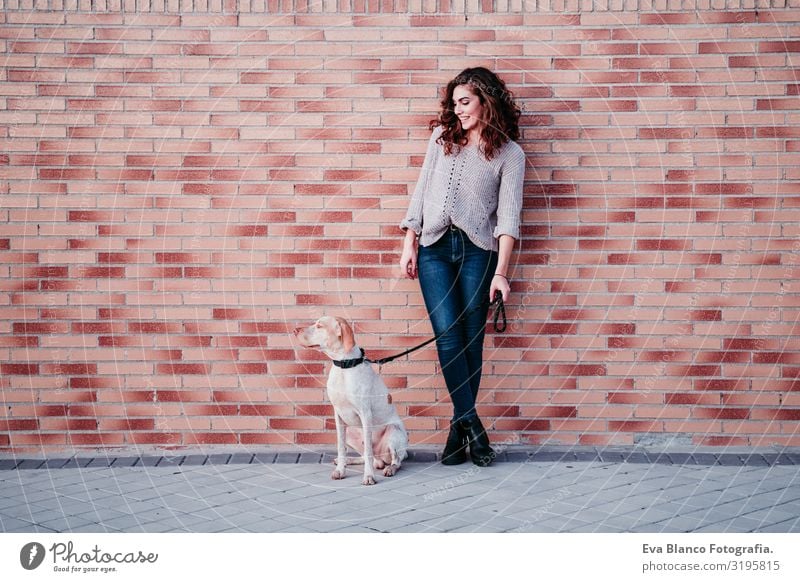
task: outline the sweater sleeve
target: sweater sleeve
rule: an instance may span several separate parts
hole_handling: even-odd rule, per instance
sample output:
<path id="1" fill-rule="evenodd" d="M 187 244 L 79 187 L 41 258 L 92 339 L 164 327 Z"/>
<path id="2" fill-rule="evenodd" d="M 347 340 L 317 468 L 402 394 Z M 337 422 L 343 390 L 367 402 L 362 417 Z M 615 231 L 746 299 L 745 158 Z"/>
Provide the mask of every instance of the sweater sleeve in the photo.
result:
<path id="1" fill-rule="evenodd" d="M 516 239 L 520 238 L 521 213 L 523 198 L 523 189 L 526 160 L 524 150 L 517 145 L 503 164 L 498 197 L 497 224 L 493 234 L 496 239 L 503 235 L 508 235 Z"/>
<path id="2" fill-rule="evenodd" d="M 428 189 L 428 185 L 432 171 L 435 165 L 434 160 L 441 148 L 435 141 L 441 133 L 441 127 L 437 127 L 433 131 L 428 143 L 427 149 L 422 168 L 404 220 L 400 224 L 400 228 L 405 231 L 410 228 L 419 235 L 422 231 L 423 203 L 424 194 Z"/>

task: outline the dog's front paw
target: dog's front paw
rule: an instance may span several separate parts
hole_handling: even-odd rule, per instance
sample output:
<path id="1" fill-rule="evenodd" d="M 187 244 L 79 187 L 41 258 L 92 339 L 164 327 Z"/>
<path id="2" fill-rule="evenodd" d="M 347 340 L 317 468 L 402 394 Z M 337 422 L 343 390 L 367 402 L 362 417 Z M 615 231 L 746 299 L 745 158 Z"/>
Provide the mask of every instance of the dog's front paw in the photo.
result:
<path id="1" fill-rule="evenodd" d="M 345 476 L 345 472 L 346 471 L 337 469 L 332 472 L 331 477 L 332 480 L 340 480 L 344 478 Z"/>
<path id="2" fill-rule="evenodd" d="M 362 481 L 362 485 L 374 485 L 377 483 L 372 475 L 366 475 Z"/>
<path id="3" fill-rule="evenodd" d="M 384 470 L 383 473 L 384 476 L 389 477 L 394 476 L 399 468 L 399 466 L 395 465 L 387 465 Z"/>

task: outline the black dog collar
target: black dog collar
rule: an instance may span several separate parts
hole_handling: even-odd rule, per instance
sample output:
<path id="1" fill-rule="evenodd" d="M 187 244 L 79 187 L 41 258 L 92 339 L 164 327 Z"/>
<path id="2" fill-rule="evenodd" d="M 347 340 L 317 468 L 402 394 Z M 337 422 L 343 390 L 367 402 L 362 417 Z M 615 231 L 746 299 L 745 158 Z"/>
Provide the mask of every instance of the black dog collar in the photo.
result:
<path id="1" fill-rule="evenodd" d="M 355 358 L 346 360 L 333 360 L 333 364 L 338 367 L 344 369 L 349 369 L 357 366 L 361 364 L 366 360 L 365 355 L 363 348 L 359 348 L 361 352 L 361 356 L 359 358 Z"/>

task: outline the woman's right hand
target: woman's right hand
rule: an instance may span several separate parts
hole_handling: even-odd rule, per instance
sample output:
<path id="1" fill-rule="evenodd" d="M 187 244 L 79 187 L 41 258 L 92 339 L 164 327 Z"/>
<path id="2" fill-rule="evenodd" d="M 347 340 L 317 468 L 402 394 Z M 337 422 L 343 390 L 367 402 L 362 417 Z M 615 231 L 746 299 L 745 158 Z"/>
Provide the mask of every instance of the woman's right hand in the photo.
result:
<path id="1" fill-rule="evenodd" d="M 400 260 L 400 266 L 401 276 L 410 279 L 415 279 L 417 276 L 417 256 L 418 252 L 417 245 L 416 234 L 409 229 L 403 244 L 403 249 Z"/>

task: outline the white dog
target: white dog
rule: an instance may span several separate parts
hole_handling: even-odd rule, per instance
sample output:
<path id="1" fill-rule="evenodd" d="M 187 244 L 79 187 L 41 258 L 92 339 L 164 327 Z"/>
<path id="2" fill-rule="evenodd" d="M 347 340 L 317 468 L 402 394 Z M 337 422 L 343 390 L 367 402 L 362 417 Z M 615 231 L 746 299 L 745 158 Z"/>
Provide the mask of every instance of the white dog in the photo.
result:
<path id="1" fill-rule="evenodd" d="M 337 454 L 336 467 L 331 476 L 332 480 L 345 477 L 346 457 L 346 444 L 362 455 L 364 470 L 362 485 L 375 485 L 374 469 L 383 469 L 384 476 L 393 476 L 407 456 L 408 436 L 401 419 L 392 403 L 387 387 L 369 363 L 365 361 L 363 351 L 356 346 L 351 326 L 342 318 L 326 316 L 319 318 L 311 327 L 295 329 L 295 335 L 301 346 L 319 349 L 335 362 L 327 381 L 327 394 L 334 408 L 337 434 Z"/>

